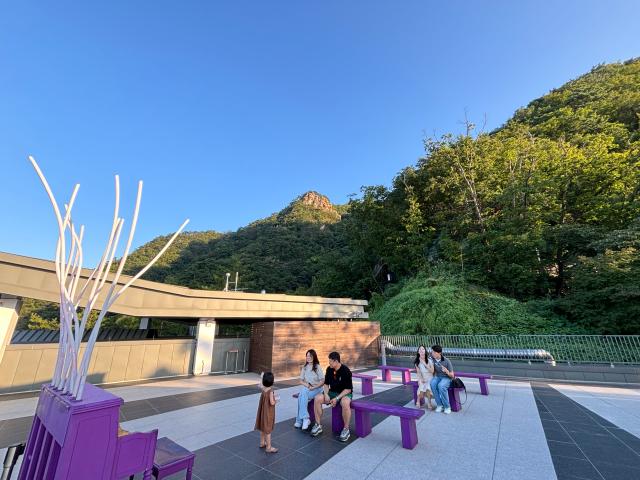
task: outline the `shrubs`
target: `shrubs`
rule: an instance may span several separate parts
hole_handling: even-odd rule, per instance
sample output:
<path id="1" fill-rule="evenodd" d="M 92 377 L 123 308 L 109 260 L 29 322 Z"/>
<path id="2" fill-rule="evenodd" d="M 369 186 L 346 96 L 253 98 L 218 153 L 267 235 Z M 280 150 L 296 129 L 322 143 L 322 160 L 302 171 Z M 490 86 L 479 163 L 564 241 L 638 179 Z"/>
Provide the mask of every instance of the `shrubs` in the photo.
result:
<path id="1" fill-rule="evenodd" d="M 380 321 L 382 334 L 506 334 L 579 333 L 575 327 L 567 325 L 560 319 L 552 314 L 545 317 L 533 312 L 526 304 L 464 283 L 460 278 L 445 273 L 434 276 L 420 275 L 407 283 L 398 294 L 383 302 L 378 297 L 371 318 Z"/>

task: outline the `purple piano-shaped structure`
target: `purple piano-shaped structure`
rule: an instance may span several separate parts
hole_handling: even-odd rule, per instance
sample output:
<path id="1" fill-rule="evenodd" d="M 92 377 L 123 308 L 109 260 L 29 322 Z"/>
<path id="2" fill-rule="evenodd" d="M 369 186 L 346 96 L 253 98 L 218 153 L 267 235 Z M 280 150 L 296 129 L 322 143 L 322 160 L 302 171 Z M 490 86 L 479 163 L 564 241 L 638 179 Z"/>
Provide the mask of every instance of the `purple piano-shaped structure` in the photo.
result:
<path id="1" fill-rule="evenodd" d="M 42 387 L 33 424 L 29 435 L 18 480 L 115 480 L 128 477 L 136 473 L 144 473 L 144 480 L 151 479 L 158 430 L 145 433 L 134 433 L 118 436 L 119 407 L 124 403 L 121 398 L 90 384 L 86 384 L 83 400 L 78 401 L 48 385 Z"/>

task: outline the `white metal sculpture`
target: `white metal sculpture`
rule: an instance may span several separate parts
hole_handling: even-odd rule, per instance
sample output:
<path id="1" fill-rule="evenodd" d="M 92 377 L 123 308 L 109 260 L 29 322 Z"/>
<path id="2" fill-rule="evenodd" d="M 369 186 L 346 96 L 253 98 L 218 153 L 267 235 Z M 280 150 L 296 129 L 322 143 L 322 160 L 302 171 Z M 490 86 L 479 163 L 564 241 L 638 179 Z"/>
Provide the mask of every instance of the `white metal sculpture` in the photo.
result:
<path id="1" fill-rule="evenodd" d="M 119 216 L 119 199 L 120 195 L 119 176 L 115 175 L 115 205 L 112 225 L 107 243 L 99 263 L 86 279 L 82 279 L 83 247 L 84 225 L 76 230 L 71 213 L 80 185 L 76 183 L 68 203 L 64 205 L 66 211 L 62 212 L 44 175 L 33 157 L 29 155 L 29 159 L 37 173 L 48 195 L 55 214 L 58 226 L 58 237 L 55 260 L 56 273 L 60 289 L 60 337 L 58 355 L 52 381 L 53 386 L 81 401 L 93 350 L 103 318 L 117 299 L 160 258 L 186 226 L 190 220 L 185 221 L 153 259 L 124 285 L 120 285 L 118 281 L 127 261 L 137 223 L 143 183 L 139 181 L 133 217 L 125 249 L 114 274 L 110 274 L 124 225 L 124 219 Z M 81 341 L 86 330 L 90 312 L 94 309 L 101 311 L 92 329 L 82 358 L 80 354 Z M 101 305 L 98 305 L 98 297 L 105 291 Z M 80 319 L 78 312 L 79 307 L 85 307 Z"/>

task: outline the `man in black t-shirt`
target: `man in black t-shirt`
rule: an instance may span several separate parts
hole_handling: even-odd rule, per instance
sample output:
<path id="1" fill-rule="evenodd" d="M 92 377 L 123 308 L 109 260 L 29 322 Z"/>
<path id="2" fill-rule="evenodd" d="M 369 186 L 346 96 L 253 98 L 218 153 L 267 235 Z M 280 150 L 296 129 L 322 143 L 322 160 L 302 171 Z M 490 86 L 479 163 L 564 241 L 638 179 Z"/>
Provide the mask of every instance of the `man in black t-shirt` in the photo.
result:
<path id="1" fill-rule="evenodd" d="M 322 418 L 322 404 L 329 404 L 334 409 L 338 404 L 342 410 L 342 415 L 344 423 L 344 427 L 340 435 L 340 440 L 346 442 L 350 436 L 349 426 L 351 414 L 351 404 L 353 387 L 352 382 L 352 376 L 351 372 L 347 366 L 341 363 L 339 352 L 331 352 L 329 355 L 329 366 L 326 370 L 323 392 L 317 395 L 314 400 L 314 406 L 316 422 L 311 431 L 311 436 L 316 436 L 322 433 L 321 416 Z"/>

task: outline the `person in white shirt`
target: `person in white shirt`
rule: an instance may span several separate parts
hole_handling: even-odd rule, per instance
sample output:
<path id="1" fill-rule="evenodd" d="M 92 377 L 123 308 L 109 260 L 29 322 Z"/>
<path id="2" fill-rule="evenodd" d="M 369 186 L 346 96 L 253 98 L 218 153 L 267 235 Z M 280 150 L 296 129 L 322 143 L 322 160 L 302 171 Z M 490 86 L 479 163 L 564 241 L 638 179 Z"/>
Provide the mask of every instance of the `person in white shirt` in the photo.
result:
<path id="1" fill-rule="evenodd" d="M 433 378 L 434 368 L 433 362 L 431 358 L 427 356 L 426 346 L 422 345 L 417 349 L 416 357 L 414 361 L 418 382 L 418 388 L 416 404 L 416 408 L 421 408 L 422 399 L 426 396 L 426 405 L 428 409 L 432 409 L 431 400 L 433 396 L 430 383 Z"/>
<path id="2" fill-rule="evenodd" d="M 306 364 L 301 368 L 300 379 L 300 383 L 302 387 L 299 392 L 298 401 L 298 409 L 294 427 L 297 428 L 308 429 L 310 422 L 309 414 L 307 408 L 308 401 L 313 399 L 317 394 L 321 393 L 324 382 L 324 374 L 320 366 L 316 351 L 311 349 L 306 352 Z"/>

